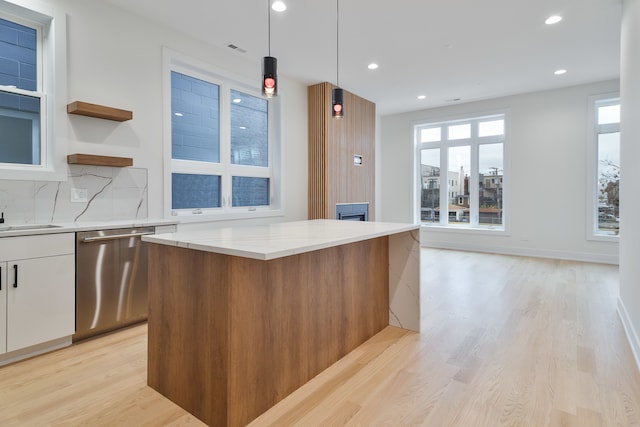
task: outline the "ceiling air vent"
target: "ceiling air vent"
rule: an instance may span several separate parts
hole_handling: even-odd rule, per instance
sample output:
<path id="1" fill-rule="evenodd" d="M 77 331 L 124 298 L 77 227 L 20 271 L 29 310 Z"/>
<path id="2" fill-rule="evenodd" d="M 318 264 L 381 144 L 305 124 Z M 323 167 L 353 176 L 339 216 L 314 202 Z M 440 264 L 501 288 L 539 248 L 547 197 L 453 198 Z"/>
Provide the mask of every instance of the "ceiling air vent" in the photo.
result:
<path id="1" fill-rule="evenodd" d="M 245 53 L 248 52 L 244 49 L 232 43 L 227 43 L 226 46 L 231 49 L 241 53 Z"/>

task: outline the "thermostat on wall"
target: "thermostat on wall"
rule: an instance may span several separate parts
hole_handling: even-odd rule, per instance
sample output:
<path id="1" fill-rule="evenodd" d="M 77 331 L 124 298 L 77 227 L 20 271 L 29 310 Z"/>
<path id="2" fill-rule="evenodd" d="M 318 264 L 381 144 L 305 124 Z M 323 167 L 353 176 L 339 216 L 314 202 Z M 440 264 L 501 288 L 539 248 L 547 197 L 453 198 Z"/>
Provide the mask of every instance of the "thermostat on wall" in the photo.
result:
<path id="1" fill-rule="evenodd" d="M 363 162 L 362 155 L 354 155 L 354 165 L 358 166 L 362 166 L 363 164 Z"/>

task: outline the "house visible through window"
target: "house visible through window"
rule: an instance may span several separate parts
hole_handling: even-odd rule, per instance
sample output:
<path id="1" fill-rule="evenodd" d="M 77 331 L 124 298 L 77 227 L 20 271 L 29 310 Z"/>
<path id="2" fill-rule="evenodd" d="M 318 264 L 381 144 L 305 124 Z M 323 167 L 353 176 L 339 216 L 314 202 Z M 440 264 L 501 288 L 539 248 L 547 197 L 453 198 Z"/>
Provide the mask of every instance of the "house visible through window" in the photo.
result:
<path id="1" fill-rule="evenodd" d="M 415 126 L 415 132 L 420 188 L 417 189 L 419 201 L 419 217 L 422 224 L 458 227 L 504 229 L 504 190 L 505 174 L 504 170 L 505 126 L 505 114 L 499 114 L 480 117 L 437 123 L 422 124 Z"/>
<path id="2" fill-rule="evenodd" d="M 238 83 L 216 72 L 190 65 L 183 59 L 178 61 L 169 61 L 171 103 L 170 160 L 170 179 L 166 180 L 171 196 L 168 212 L 174 216 L 210 215 L 221 217 L 251 216 L 278 209 L 277 191 L 278 175 L 274 165 L 279 147 L 273 136 L 274 111 L 269 100 L 261 96 L 259 91 Z"/>
<path id="3" fill-rule="evenodd" d="M 617 236 L 619 232 L 619 211 L 620 163 L 620 104 L 618 98 L 596 99 L 594 106 L 594 134 L 596 165 L 593 172 L 597 175 L 591 192 L 595 192 L 593 207 L 593 214 L 597 219 L 594 223 L 593 235 L 598 236 Z"/>
<path id="4" fill-rule="evenodd" d="M 39 26 L 20 23 L 0 18 L 0 130 L 0 164 L 41 165 L 44 141 L 42 131 L 41 116 L 44 106 L 42 88 L 42 80 L 39 75 L 40 60 L 39 41 L 41 31 Z"/>

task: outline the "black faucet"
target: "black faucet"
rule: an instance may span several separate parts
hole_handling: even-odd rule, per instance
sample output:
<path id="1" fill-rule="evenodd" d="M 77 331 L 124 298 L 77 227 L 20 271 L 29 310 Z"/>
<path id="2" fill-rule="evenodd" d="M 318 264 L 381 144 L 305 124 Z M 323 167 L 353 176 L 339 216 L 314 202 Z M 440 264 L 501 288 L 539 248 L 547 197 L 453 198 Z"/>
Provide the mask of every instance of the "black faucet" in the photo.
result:
<path id="1" fill-rule="evenodd" d="M 2 222 L 3 224 L 5 220 L 4 219 L 4 212 L 2 212 L 0 218 L 0 225 Z"/>

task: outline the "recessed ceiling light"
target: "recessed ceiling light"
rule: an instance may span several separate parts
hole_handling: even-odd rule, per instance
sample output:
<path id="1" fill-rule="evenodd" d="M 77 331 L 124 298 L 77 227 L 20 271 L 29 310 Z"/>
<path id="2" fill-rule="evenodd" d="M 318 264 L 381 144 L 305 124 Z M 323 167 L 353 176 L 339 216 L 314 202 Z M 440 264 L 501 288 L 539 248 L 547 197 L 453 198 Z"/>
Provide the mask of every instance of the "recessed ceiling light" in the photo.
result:
<path id="1" fill-rule="evenodd" d="M 379 68 L 379 65 L 375 63 L 371 63 L 368 65 L 368 69 L 372 70 L 376 70 L 375 69 Z"/>
<path id="2" fill-rule="evenodd" d="M 274 1 L 272 5 L 272 9 L 277 12 L 282 12 L 286 10 L 287 8 L 286 4 L 282 1 L 280 0 L 276 0 L 278 1 Z"/>
<path id="3" fill-rule="evenodd" d="M 562 75 L 566 73 L 568 71 L 565 69 L 559 69 L 554 72 L 555 75 Z"/>
<path id="4" fill-rule="evenodd" d="M 422 100 L 426 99 L 426 95 L 419 95 L 417 98 L 417 99 Z"/>
<path id="5" fill-rule="evenodd" d="M 555 24 L 561 21 L 562 19 L 562 17 L 557 15 L 553 15 L 551 16 L 545 20 L 545 24 L 550 25 Z"/>
<path id="6" fill-rule="evenodd" d="M 236 103 L 240 103 L 241 102 L 241 98 L 234 98 L 232 102 Z"/>
<path id="7" fill-rule="evenodd" d="M 246 130 L 248 128 L 245 126 L 240 126 L 239 128 L 242 130 Z"/>
<path id="8" fill-rule="evenodd" d="M 174 113 L 174 115 L 178 117 L 182 117 L 183 115 L 182 113 L 178 112 Z"/>

